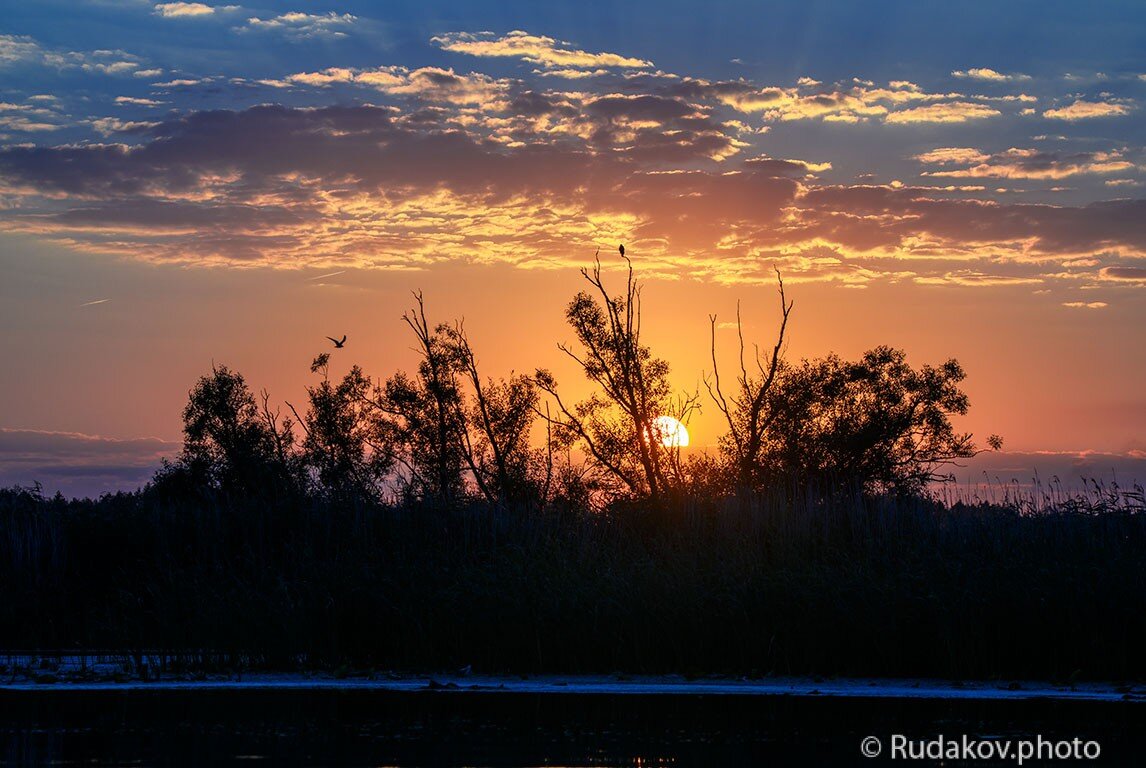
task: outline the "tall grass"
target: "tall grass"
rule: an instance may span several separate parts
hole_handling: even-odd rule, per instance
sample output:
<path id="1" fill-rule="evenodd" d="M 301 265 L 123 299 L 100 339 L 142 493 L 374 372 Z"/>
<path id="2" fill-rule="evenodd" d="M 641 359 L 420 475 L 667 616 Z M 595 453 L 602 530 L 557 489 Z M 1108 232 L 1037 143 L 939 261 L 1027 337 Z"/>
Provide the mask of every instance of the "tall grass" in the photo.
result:
<path id="1" fill-rule="evenodd" d="M 44 498 L 33 489 L 0 490 L 0 647 L 158 652 L 189 660 L 226 657 L 280 669 L 351 666 L 378 669 L 448 669 L 468 665 L 485 672 L 816 674 L 1068 679 L 1142 679 L 1146 677 L 1146 526 L 1140 493 L 1107 490 L 1060 498 L 927 498 L 866 495 L 855 488 L 791 487 L 753 496 L 676 499 L 656 507 L 633 503 L 595 512 L 578 508 L 500 509 L 477 503 L 446 508 L 326 500 L 272 490 L 242 497 L 211 493 L 177 497 L 153 489 L 83 502 Z"/>

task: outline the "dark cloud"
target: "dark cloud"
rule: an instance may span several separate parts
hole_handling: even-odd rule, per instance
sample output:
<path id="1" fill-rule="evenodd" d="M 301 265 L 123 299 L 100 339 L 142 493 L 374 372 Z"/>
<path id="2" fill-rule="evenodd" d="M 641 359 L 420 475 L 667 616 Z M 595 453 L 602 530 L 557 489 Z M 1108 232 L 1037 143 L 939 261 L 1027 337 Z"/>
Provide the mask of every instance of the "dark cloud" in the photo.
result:
<path id="1" fill-rule="evenodd" d="M 1003 152 L 987 155 L 970 149 L 946 148 L 916 156 L 921 162 L 945 165 L 959 164 L 967 167 L 924 172 L 923 176 L 958 178 L 1059 179 L 1086 174 L 1106 174 L 1132 171 L 1136 167 L 1121 151 L 1105 152 L 1098 151 L 1068 153 L 1031 149 L 1011 148 Z"/>
<path id="2" fill-rule="evenodd" d="M 1095 481 L 1110 491 L 1116 485 L 1125 490 L 1132 490 L 1135 483 L 1146 484 L 1146 452 L 1107 453 L 1087 451 L 1083 452 L 987 452 L 965 462 L 965 466 L 950 468 L 960 487 L 984 498 L 1000 499 L 1008 490 L 1028 494 L 1036 489 L 1048 494 L 1056 490 L 1069 493 L 1093 492 Z"/>
<path id="3" fill-rule="evenodd" d="M 573 117 L 579 114 L 579 110 L 573 106 L 565 95 L 551 92 L 541 92 L 533 90 L 525 90 L 517 93 L 511 98 L 508 104 L 508 111 L 514 114 L 529 117 L 535 117 L 543 115 L 561 115 L 567 117 Z"/>
<path id="4" fill-rule="evenodd" d="M 84 227 L 102 227 L 135 226 L 161 230 L 176 230 L 222 228 L 231 231 L 258 230 L 300 225 L 309 219 L 313 220 L 317 215 L 304 216 L 300 207 L 290 208 L 268 205 L 205 204 L 193 201 L 170 201 L 142 198 L 125 198 L 98 205 L 74 208 L 47 217 L 60 224 Z"/>
<path id="5" fill-rule="evenodd" d="M 78 243 L 151 258 L 195 260 L 277 260 L 291 264 L 368 252 L 380 263 L 464 257 L 465 250 L 518 239 L 520 252 L 550 259 L 568 251 L 571 239 L 595 238 L 592 218 L 633 217 L 627 228 L 677 257 L 681 269 L 722 242 L 724 254 L 741 258 L 753 252 L 807 250 L 830 245 L 841 258 L 843 251 L 910 255 L 910 248 L 955 252 L 1000 249 L 1041 258 L 1102 251 L 1127 257 L 1146 252 L 1146 200 L 1117 200 L 1076 207 L 1039 204 L 1000 204 L 990 200 L 936 198 L 924 188 L 865 185 L 841 186 L 808 180 L 828 165 L 762 157 L 739 160 L 736 136 L 705 112 L 678 98 L 610 96 L 586 101 L 584 113 L 574 115 L 554 93 L 521 92 L 523 114 L 494 121 L 465 120 L 465 112 L 429 107 L 405 114 L 391 107 L 341 106 L 313 109 L 266 105 L 239 111 L 203 111 L 172 117 L 148 129 L 137 143 L 0 148 L 0 178 L 26 200 L 3 214 L 9 228 L 68 235 Z M 423 257 L 410 255 L 411 243 L 423 243 Z M 1133 279 L 1129 273 L 1107 272 L 1111 279 Z"/>
<path id="6" fill-rule="evenodd" d="M 618 96 L 612 95 L 592 99 L 587 103 L 586 108 L 589 114 L 612 120 L 622 119 L 627 122 L 649 120 L 661 123 L 671 123 L 697 114 L 697 109 L 682 100 L 650 95 L 628 96 Z"/>
<path id="7" fill-rule="evenodd" d="M 27 486 L 39 482 L 47 493 L 61 492 L 68 496 L 97 496 L 102 493 L 142 486 L 151 478 L 164 457 L 173 457 L 179 450 L 180 444 L 153 438 L 117 439 L 74 433 L 0 428 L 0 487 Z"/>
<path id="8" fill-rule="evenodd" d="M 1107 267 L 1101 270 L 1102 277 L 1113 280 L 1136 281 L 1146 281 L 1146 268 L 1138 267 Z"/>
<path id="9" fill-rule="evenodd" d="M 1063 254 L 1122 248 L 1138 253 L 1146 251 L 1146 227 L 1142 226 L 1146 212 L 1146 200 L 1122 200 L 1098 202 L 1079 207 L 1038 204 L 1000 204 L 987 200 L 952 200 L 927 198 L 917 190 L 870 186 L 812 188 L 803 198 L 802 224 L 818 236 L 828 236 L 857 249 L 899 245 L 907 236 L 926 235 L 945 239 L 955 243 L 1011 243 L 1030 240 L 1035 243 L 1035 252 L 1046 255 Z"/>

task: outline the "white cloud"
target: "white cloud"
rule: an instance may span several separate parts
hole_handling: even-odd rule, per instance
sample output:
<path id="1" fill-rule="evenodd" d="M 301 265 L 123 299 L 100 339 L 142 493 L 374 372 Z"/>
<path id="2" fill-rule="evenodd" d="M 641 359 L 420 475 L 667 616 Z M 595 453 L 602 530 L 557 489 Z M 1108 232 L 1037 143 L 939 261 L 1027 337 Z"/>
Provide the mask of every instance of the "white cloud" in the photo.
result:
<path id="1" fill-rule="evenodd" d="M 323 37 L 338 38 L 347 36 L 345 30 L 357 21 L 357 17 L 348 13 L 339 14 L 332 12 L 321 14 L 311 14 L 300 12 L 291 12 L 267 19 L 249 17 L 246 25 L 238 30 L 257 30 L 278 32 L 295 39 L 302 39 Z"/>
<path id="2" fill-rule="evenodd" d="M 0 35 L 0 65 L 12 64 L 20 62 L 33 61 L 41 59 L 43 55 L 43 50 L 35 40 L 28 36 Z"/>
<path id="3" fill-rule="evenodd" d="M 1069 121 L 1127 115 L 1131 111 L 1131 107 L 1125 103 L 1109 102 L 1093 102 L 1080 99 L 1067 106 L 1043 111 L 1043 117 Z"/>
<path id="4" fill-rule="evenodd" d="M 917 123 L 958 123 L 998 116 L 1000 112 L 986 105 L 968 102 L 957 101 L 953 102 L 926 105 L 891 113 L 885 118 L 885 122 L 898 124 Z"/>
<path id="5" fill-rule="evenodd" d="M 990 68 L 971 68 L 964 71 L 956 70 L 951 73 L 953 77 L 993 82 L 1026 81 L 1031 79 L 1029 75 L 1018 73 L 1006 74 Z"/>
<path id="6" fill-rule="evenodd" d="M 121 96 L 119 96 L 114 99 L 115 103 L 123 105 L 154 106 L 158 106 L 164 104 L 165 102 L 144 98 Z"/>
<path id="7" fill-rule="evenodd" d="M 482 57 L 507 57 L 518 58 L 548 68 L 594 69 L 603 67 L 626 68 L 639 68 L 652 66 L 651 62 L 637 58 L 606 52 L 591 53 L 574 47 L 569 43 L 549 37 L 516 30 L 499 37 L 489 32 L 472 33 L 458 32 L 436 36 L 430 39 L 444 50 Z"/>
<path id="8" fill-rule="evenodd" d="M 368 70 L 341 68 L 331 68 L 315 72 L 305 72 L 289 75 L 284 82 L 299 85 L 322 87 L 338 84 L 351 84 L 370 88 L 390 94 L 416 96 L 424 99 L 459 104 L 492 104 L 506 93 L 506 83 L 479 73 L 458 74 L 451 69 L 427 67 L 412 70 L 399 66 L 389 66 Z M 274 82 L 268 84 L 278 86 L 283 83 Z"/>
<path id="9" fill-rule="evenodd" d="M 154 13 L 166 18 L 195 17 L 215 14 L 216 8 L 199 2 L 168 2 L 156 4 L 154 8 Z"/>

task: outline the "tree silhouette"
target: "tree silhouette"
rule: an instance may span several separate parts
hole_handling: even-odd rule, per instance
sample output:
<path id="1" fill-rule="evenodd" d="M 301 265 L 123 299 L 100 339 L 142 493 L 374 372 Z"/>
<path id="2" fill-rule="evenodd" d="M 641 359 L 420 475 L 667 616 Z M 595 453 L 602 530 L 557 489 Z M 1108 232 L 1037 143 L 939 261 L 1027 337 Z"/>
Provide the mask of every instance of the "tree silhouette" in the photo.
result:
<path id="1" fill-rule="evenodd" d="M 781 363 L 767 398 L 771 418 L 759 456 L 759 470 L 763 475 L 856 481 L 871 489 L 894 489 L 901 492 L 920 492 L 930 482 L 941 478 L 936 469 L 978 453 L 970 434 L 956 433 L 949 416 L 966 414 L 970 402 L 959 386 L 966 374 L 954 358 L 937 367 L 925 365 L 917 370 L 907 364 L 905 352 L 882 345 L 865 353 L 859 361 L 847 362 L 834 355 L 793 366 Z M 992 434 L 988 442 L 993 449 L 1001 448 L 1001 439 Z"/>
<path id="2" fill-rule="evenodd" d="M 410 497 L 448 505 L 462 499 L 465 491 L 464 474 L 467 464 L 463 448 L 463 413 L 461 383 L 463 361 L 445 325 L 432 329 L 426 319 L 423 296 L 415 292 L 416 307 L 403 314 L 403 320 L 413 332 L 418 342 L 417 350 L 421 357 L 415 377 L 399 372 L 390 377 L 375 394 L 374 404 L 378 412 L 380 435 L 393 446 L 396 459 L 406 471 L 402 481 L 406 492 Z"/>
<path id="3" fill-rule="evenodd" d="M 786 328 L 793 304 L 786 300 L 783 281 L 777 269 L 777 277 L 781 319 L 775 344 L 765 365 L 758 347 L 754 349 L 753 362 L 756 371 L 750 371 L 747 361 L 739 303 L 737 307 L 737 331 L 739 342 L 739 371 L 735 393 L 726 398 L 722 387 L 716 351 L 716 315 L 710 315 L 713 379 L 705 378 L 705 385 L 712 400 L 725 419 L 729 430 L 721 439 L 720 448 L 733 465 L 737 486 L 742 489 L 758 487 L 761 481 L 762 457 L 770 427 L 776 415 L 775 399 L 770 397 L 780 365 Z"/>
<path id="4" fill-rule="evenodd" d="M 547 499 L 552 475 L 551 454 L 548 444 L 540 451 L 529 445 L 530 431 L 537 412 L 538 390 L 531 377 L 511 373 L 508 379 L 483 381 L 468 337 L 461 322 L 451 327 L 444 327 L 439 330 L 452 344 L 464 378 L 470 387 L 470 396 L 458 398 L 457 420 L 460 425 L 466 462 L 477 490 L 486 500 L 496 505 L 521 504 L 531 499 L 542 502 Z"/>
<path id="5" fill-rule="evenodd" d="M 625 295 L 611 298 L 602 280 L 600 259 L 596 258 L 592 271 L 580 270 L 593 292 L 580 291 L 566 308 L 566 317 L 584 351 L 576 353 L 563 343 L 558 348 L 578 363 L 586 375 L 600 389 L 587 400 L 569 408 L 557 393 L 557 382 L 550 372 L 540 368 L 534 377 L 539 388 L 554 398 L 559 414 L 548 419 L 566 441 L 583 443 L 595 465 L 620 484 L 620 491 L 657 502 L 672 487 L 674 479 L 672 449 L 663 446 L 655 418 L 669 414 L 685 422 L 697 406 L 696 397 L 686 395 L 675 401 L 670 396 L 669 365 L 640 342 L 641 320 L 640 285 L 635 282 L 631 261 L 625 257 L 628 268 Z"/>
<path id="6" fill-rule="evenodd" d="M 321 373 L 323 379 L 318 385 L 307 387 L 309 409 L 303 417 L 296 415 L 305 435 L 302 445 L 303 464 L 312 471 L 322 491 L 335 497 L 377 498 L 382 491 L 386 477 L 394 463 L 391 447 L 384 439 L 370 404 L 372 382 L 358 366 L 353 366 L 340 382 L 333 384 L 329 378 L 329 353 L 322 353 L 311 364 L 311 373 Z"/>
<path id="7" fill-rule="evenodd" d="M 241 493 L 260 491 L 266 482 L 281 480 L 290 474 L 285 460 L 293 444 L 290 421 L 280 424 L 265 403 L 261 411 L 242 375 L 222 365 L 212 367 L 212 373 L 199 379 L 191 391 L 183 415 L 184 447 L 171 471 L 178 472 L 201 486 Z"/>

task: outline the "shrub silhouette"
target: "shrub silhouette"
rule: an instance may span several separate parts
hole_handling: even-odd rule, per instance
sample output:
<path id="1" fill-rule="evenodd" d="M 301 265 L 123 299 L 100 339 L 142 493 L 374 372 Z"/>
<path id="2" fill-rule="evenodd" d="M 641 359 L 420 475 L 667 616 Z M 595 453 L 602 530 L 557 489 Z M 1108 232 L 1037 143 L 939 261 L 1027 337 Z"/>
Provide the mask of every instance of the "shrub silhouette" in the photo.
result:
<path id="1" fill-rule="evenodd" d="M 377 499 L 383 494 L 386 480 L 394 464 L 393 450 L 372 414 L 369 397 L 373 386 L 371 380 L 355 365 L 338 384 L 332 384 L 329 379 L 329 353 L 323 353 L 316 357 L 311 366 L 311 371 L 323 375 L 319 385 L 307 387 L 309 407 L 305 415 L 296 417 L 303 432 L 301 462 L 313 475 L 311 479 L 318 491 L 337 497 Z"/>
<path id="2" fill-rule="evenodd" d="M 937 367 L 925 365 L 916 370 L 907 364 L 905 352 L 882 345 L 865 353 L 859 361 L 847 362 L 834 355 L 796 365 L 780 363 L 773 386 L 767 394 L 770 419 L 759 455 L 760 475 L 822 480 L 831 479 L 860 484 L 871 490 L 894 489 L 899 492 L 922 493 L 928 484 L 941 478 L 938 469 L 959 459 L 970 458 L 978 452 L 970 435 L 955 432 L 949 416 L 966 414 L 969 400 L 958 385 L 966 376 L 958 362 L 952 359 Z M 991 446 L 998 447 L 1002 442 L 992 435 Z"/>
<path id="3" fill-rule="evenodd" d="M 276 415 L 270 412 L 265 395 L 260 408 L 241 374 L 232 371 L 225 366 L 213 366 L 211 374 L 200 378 L 190 392 L 188 402 L 183 412 L 184 448 L 174 464 L 166 465 L 160 477 L 168 483 L 186 482 L 202 487 L 230 493 L 258 493 L 267 482 L 280 482 L 293 476 L 289 463 L 294 448 L 292 426 L 289 422 L 279 423 Z"/>

